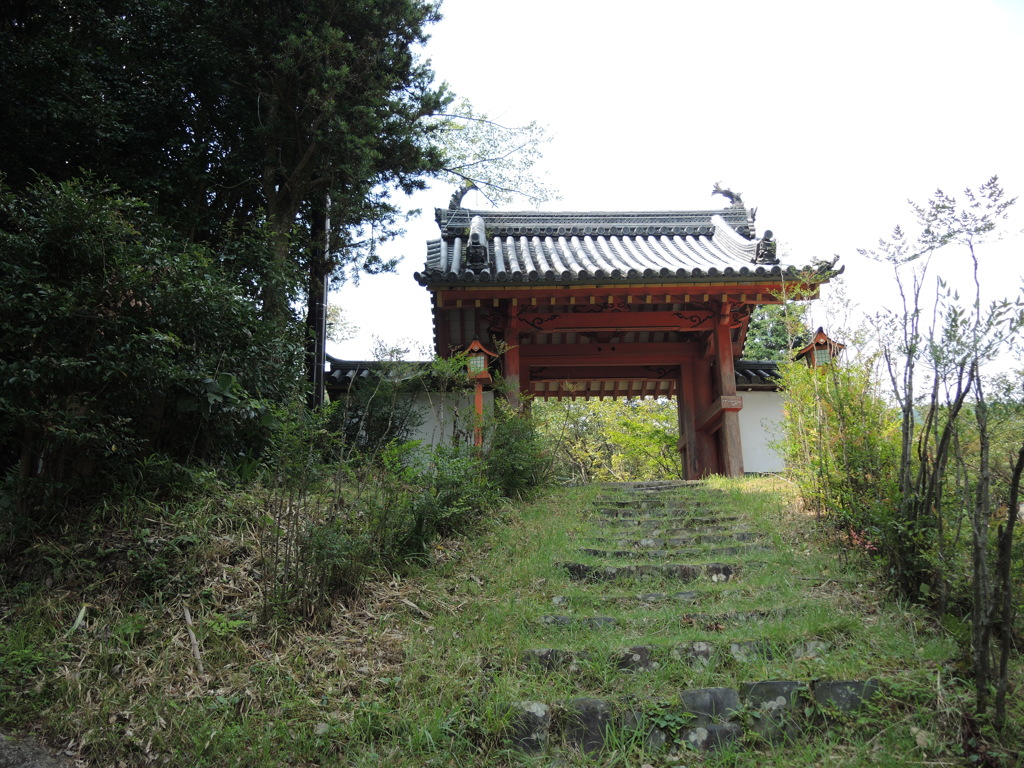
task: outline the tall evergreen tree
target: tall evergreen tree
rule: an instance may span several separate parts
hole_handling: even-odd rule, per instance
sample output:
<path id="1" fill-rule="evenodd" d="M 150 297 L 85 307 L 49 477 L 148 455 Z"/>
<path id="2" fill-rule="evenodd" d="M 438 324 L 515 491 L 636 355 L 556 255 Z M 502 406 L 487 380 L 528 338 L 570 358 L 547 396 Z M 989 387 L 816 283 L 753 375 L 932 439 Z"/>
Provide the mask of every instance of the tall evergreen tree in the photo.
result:
<path id="1" fill-rule="evenodd" d="M 191 239 L 219 244 L 237 232 L 240 225 L 259 225 L 273 241 L 274 264 L 240 264 L 240 278 L 257 283 L 267 317 L 287 317 L 296 287 L 282 278 L 288 265 L 299 265 L 312 275 L 309 285 L 345 262 L 372 254 L 361 248 L 360 226 L 373 221 L 386 231 L 399 213 L 388 195 L 397 188 L 409 192 L 443 164 L 436 137 L 443 124 L 421 118 L 439 112 L 449 100 L 444 87 L 434 87 L 432 70 L 414 52 L 438 16 L 435 4 L 421 0 L 295 0 L 230 0 L 222 3 L 158 0 L 24 0 L 4 3 L 0 70 L 7 92 L 0 108 L 0 141 L 6 149 L 0 169 L 15 190 L 42 174 L 61 181 L 87 169 L 148 201 L 166 220 Z M 312 251 L 310 235 L 324 240 Z"/>
<path id="2" fill-rule="evenodd" d="M 807 306 L 792 302 L 782 304 L 756 306 L 751 316 L 743 351 L 743 358 L 750 360 L 773 361 L 782 361 L 793 360 L 793 349 L 798 349 L 808 343 L 811 335 L 806 323 Z"/>

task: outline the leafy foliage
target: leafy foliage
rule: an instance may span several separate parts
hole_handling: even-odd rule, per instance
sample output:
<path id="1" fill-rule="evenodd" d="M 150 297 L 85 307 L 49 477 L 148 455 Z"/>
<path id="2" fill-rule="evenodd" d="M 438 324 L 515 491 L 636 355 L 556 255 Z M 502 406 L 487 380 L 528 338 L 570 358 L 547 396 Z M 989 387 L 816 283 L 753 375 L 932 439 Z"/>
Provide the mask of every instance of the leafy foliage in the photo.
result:
<path id="1" fill-rule="evenodd" d="M 564 480 L 574 482 L 639 480 L 682 476 L 678 448 L 678 422 L 675 402 L 667 400 L 648 399 L 610 400 L 550 401 L 534 404 L 535 415 L 542 424 L 548 439 L 554 444 L 554 473 Z"/>
<path id="2" fill-rule="evenodd" d="M 555 194 L 544 178 L 538 176 L 536 166 L 542 155 L 543 146 L 551 141 L 546 129 L 535 121 L 521 126 L 507 126 L 492 119 L 485 113 L 477 113 L 467 99 L 460 99 L 443 113 L 432 118 L 442 132 L 444 149 L 444 164 L 439 178 L 452 182 L 458 187 L 478 190 L 494 206 L 508 203 L 517 197 L 525 197 L 535 206 L 555 198 Z"/>
<path id="3" fill-rule="evenodd" d="M 547 463 L 533 420 L 502 406 L 484 424 L 484 446 L 471 445 L 476 414 L 456 410 L 449 441 L 430 446 L 408 439 L 423 406 L 418 396 L 428 390 L 441 397 L 432 406 L 442 409 L 460 401 L 466 385 L 465 360 L 439 359 L 429 366 L 396 360 L 380 361 L 375 369 L 328 407 L 311 412 L 298 405 L 277 412 L 267 503 L 261 526 L 261 547 L 266 568 L 264 615 L 271 617 L 287 614 L 315 623 L 326 619 L 320 610 L 337 596 L 354 597 L 365 578 L 379 568 L 400 573 L 409 563 L 425 561 L 435 539 L 463 535 L 487 519 L 502 498 L 526 499 L 545 484 Z"/>
<path id="4" fill-rule="evenodd" d="M 786 417 L 783 423 L 784 436 L 780 446 L 786 461 L 787 473 L 797 482 L 802 498 L 852 543 L 858 538 L 875 542 L 898 563 L 905 547 L 904 540 L 910 533 L 894 523 L 894 509 L 898 496 L 896 465 L 899 447 L 898 415 L 880 394 L 881 383 L 875 361 L 870 358 L 815 368 L 796 363 L 780 366 L 781 384 L 786 394 Z"/>
<path id="5" fill-rule="evenodd" d="M 41 504 L 56 514 L 74 491 L 76 502 L 84 502 L 89 489 L 100 489 L 133 470 L 138 459 L 148 454 L 165 454 L 182 461 L 258 452 L 266 434 L 266 404 L 295 386 L 296 348 L 281 327 L 259 323 L 256 304 L 231 282 L 210 249 L 178 242 L 158 226 L 140 203 L 89 181 L 35 184 L 19 196 L 6 189 L 0 190 L 0 258 L 9 270 L 0 299 L 0 354 L 2 463 L 8 478 L 6 493 L 21 517 Z"/>
<path id="6" fill-rule="evenodd" d="M 1000 419 L 1019 415 L 1019 385 L 1003 388 L 1005 400 L 996 407 L 986 369 L 1024 328 L 1024 301 L 1019 296 L 983 304 L 979 278 L 980 246 L 996 235 L 1015 199 L 1007 199 L 995 176 L 977 188 L 964 190 L 963 203 L 939 190 L 926 205 L 911 205 L 921 230 L 915 238 L 899 227 L 874 250 L 861 252 L 890 265 L 902 302 L 901 310 L 881 312 L 876 319 L 877 339 L 895 407 L 888 419 L 898 419 L 898 449 L 890 440 L 885 424 L 882 387 L 872 375 L 861 382 L 866 396 L 858 399 L 856 389 L 844 388 L 836 399 L 827 386 L 846 377 L 834 367 L 810 388 L 798 376 L 786 375 L 793 399 L 787 417 L 787 441 L 805 496 L 846 524 L 852 520 L 861 543 L 865 534 L 880 544 L 895 585 L 905 598 L 932 602 L 940 616 L 951 610 L 971 615 L 969 647 L 978 716 L 986 714 L 992 685 L 996 688 L 994 726 L 1006 727 L 1007 658 L 1014 645 L 1012 625 L 1021 599 L 1014 576 L 1013 551 L 1024 444 L 1000 442 L 1002 482 L 993 480 L 992 449 Z M 941 278 L 929 276 L 931 254 L 949 247 L 964 255 L 974 280 L 965 299 Z M 922 298 L 934 286 L 935 302 L 929 319 Z M 836 418 L 847 401 L 855 406 L 850 418 Z M 992 527 L 999 508 L 1006 511 L 1006 523 Z M 881 466 L 871 465 L 871 454 L 887 458 Z M 871 479 L 867 487 L 858 487 L 857 479 Z M 793 458 L 810 463 L 811 474 Z M 860 461 L 869 446 L 867 465 Z M 967 528 L 971 546 L 963 545 Z M 858 439 L 865 427 L 867 442 Z"/>
<path id="7" fill-rule="evenodd" d="M 794 351 L 806 345 L 810 340 L 812 335 L 807 325 L 808 308 L 805 303 L 788 302 L 781 304 L 758 305 L 752 313 L 743 350 L 744 359 L 763 361 L 786 361 L 792 359 Z"/>
<path id="8" fill-rule="evenodd" d="M 513 411 L 503 399 L 495 398 L 495 415 L 487 427 L 483 470 L 502 496 L 515 499 L 526 499 L 549 482 L 550 459 L 543 441 L 543 436 L 534 417 Z"/>

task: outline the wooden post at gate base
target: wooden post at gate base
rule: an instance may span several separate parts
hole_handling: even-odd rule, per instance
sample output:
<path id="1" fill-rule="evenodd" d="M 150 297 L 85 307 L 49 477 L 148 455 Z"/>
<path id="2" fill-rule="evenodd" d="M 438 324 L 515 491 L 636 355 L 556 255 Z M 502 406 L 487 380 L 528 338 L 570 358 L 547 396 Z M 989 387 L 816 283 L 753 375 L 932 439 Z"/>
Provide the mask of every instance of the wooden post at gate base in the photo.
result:
<path id="1" fill-rule="evenodd" d="M 700 479 L 697 467 L 697 438 L 695 426 L 696 408 L 692 368 L 688 365 L 680 364 L 676 392 L 679 433 L 678 447 L 681 459 L 684 479 L 691 480 Z"/>
<path id="2" fill-rule="evenodd" d="M 720 425 L 718 429 L 718 438 L 720 463 L 719 472 L 729 477 L 741 477 L 744 471 L 738 411 L 742 408 L 742 398 L 736 394 L 735 372 L 731 334 L 729 324 L 730 306 L 724 302 L 720 307 L 719 322 L 712 333 L 713 337 L 718 391 L 720 396 L 717 403 L 720 414 Z"/>
<path id="3" fill-rule="evenodd" d="M 516 308 L 510 305 L 508 311 L 505 322 L 505 342 L 508 346 L 503 354 L 503 379 L 508 388 L 507 399 L 512 410 L 518 412 L 522 410 L 523 400 L 520 394 L 524 391 L 521 387 L 519 333 L 521 321 L 515 313 Z"/>
<path id="4" fill-rule="evenodd" d="M 696 453 L 696 473 L 700 477 L 719 473 L 718 453 L 714 431 L 714 425 L 703 424 L 696 414 L 703 413 L 713 404 L 714 398 L 712 383 L 713 370 L 710 357 L 702 355 L 692 363 L 692 376 L 694 396 L 693 401 L 695 411 Z"/>
<path id="5" fill-rule="evenodd" d="M 475 381 L 475 397 L 474 402 L 476 419 L 474 429 L 474 446 L 481 447 L 483 443 L 482 429 L 483 417 L 483 382 L 479 377 Z"/>

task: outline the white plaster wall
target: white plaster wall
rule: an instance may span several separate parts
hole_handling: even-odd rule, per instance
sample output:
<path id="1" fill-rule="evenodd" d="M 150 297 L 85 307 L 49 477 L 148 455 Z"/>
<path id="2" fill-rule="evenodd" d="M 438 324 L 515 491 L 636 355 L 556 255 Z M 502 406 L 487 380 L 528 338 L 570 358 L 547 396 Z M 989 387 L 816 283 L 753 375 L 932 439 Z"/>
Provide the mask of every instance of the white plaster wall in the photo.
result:
<path id="1" fill-rule="evenodd" d="M 781 392 L 763 391 L 748 391 L 740 393 L 743 399 L 743 406 L 739 413 L 744 471 L 753 473 L 780 472 L 784 470 L 784 463 L 782 457 L 770 447 L 770 443 L 781 438 L 781 423 L 783 419 L 783 396 Z"/>
<path id="2" fill-rule="evenodd" d="M 474 408 L 474 395 L 470 393 L 460 397 L 435 393 L 421 393 L 416 395 L 414 401 L 423 418 L 423 424 L 412 432 L 410 439 L 419 440 L 427 447 L 452 441 L 455 422 L 460 414 L 463 427 L 470 424 Z M 493 392 L 484 391 L 484 414 L 493 413 Z"/>

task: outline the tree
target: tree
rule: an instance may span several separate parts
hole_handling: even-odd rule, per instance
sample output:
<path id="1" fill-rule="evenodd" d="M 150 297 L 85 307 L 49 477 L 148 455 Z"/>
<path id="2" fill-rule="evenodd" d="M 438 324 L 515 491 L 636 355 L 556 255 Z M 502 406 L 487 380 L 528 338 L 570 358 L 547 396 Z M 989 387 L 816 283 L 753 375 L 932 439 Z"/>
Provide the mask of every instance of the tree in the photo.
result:
<path id="1" fill-rule="evenodd" d="M 105 2 L 28 0 L 5 6 L 4 44 L 0 63 L 11 98 L 5 99 L 0 121 L 6 153 L 3 170 L 16 190 L 39 174 L 62 180 L 87 169 L 148 201 L 175 229 L 194 240 L 217 244 L 241 226 L 259 223 L 273 244 L 271 264 L 249 265 L 241 277 L 256 282 L 267 318 L 287 318 L 296 285 L 286 278 L 288 262 L 300 264 L 311 276 L 306 287 L 317 285 L 318 274 L 358 260 L 378 267 L 360 228 L 370 222 L 385 233 L 399 216 L 389 193 L 415 189 L 443 164 L 436 137 L 443 126 L 424 117 L 441 112 L 449 99 L 444 87 L 433 87 L 433 72 L 413 52 L 426 38 L 425 27 L 439 18 L 435 4 L 421 0 L 383 0 L 371 3 L 337 0 L 228 2 L 220 4 L 131 0 Z"/>
<path id="2" fill-rule="evenodd" d="M 425 28 L 439 18 L 436 5 L 426 0 L 321 0 L 206 3 L 198 1 L 130 0 L 84 1 L 26 0 L 5 7 L 4 43 L 0 66 L 13 95 L 0 115 L 7 160 L 0 168 L 19 189 L 39 173 L 62 181 L 86 168 L 144 199 L 180 233 L 197 242 L 223 247 L 241 230 L 258 225 L 272 246 L 260 262 L 237 263 L 237 276 L 259 298 L 264 321 L 286 325 L 299 298 L 304 298 L 309 344 L 307 365 L 311 378 L 322 375 L 327 283 L 331 275 L 352 264 L 373 272 L 384 267 L 373 244 L 397 229 L 401 214 L 390 195 L 423 187 L 424 176 L 440 170 L 443 158 L 438 138 L 446 124 L 428 117 L 442 112 L 450 99 L 444 86 L 434 87 L 432 71 L 413 50 L 426 39 Z M 323 389 L 316 381 L 314 405 Z"/>
<path id="3" fill-rule="evenodd" d="M 233 253 L 228 263 L 240 284 L 260 300 L 264 321 L 286 323 L 300 300 L 305 304 L 312 374 L 322 367 L 327 281 L 351 268 L 373 272 L 391 267 L 378 257 L 376 244 L 399 231 L 403 215 L 393 196 L 424 187 L 425 178 L 436 175 L 487 190 L 494 200 L 527 189 L 536 201 L 549 194 L 529 173 L 545 137 L 539 125 L 507 128 L 476 112 L 464 101 L 449 113 L 450 94 L 416 53 L 429 25 L 441 18 L 432 0 L 297 0 L 229 0 L 215 5 L 197 0 L 24 0 L 4 3 L 0 65 L 6 96 L 0 104 L 0 141 L 6 150 L 0 168 L 16 191 L 42 175 L 61 181 L 87 170 L 145 201 L 179 234 L 225 253 L 236 234 L 258 225 L 273 247 L 266 251 Z"/>
<path id="4" fill-rule="evenodd" d="M 1018 508 L 1008 509 L 1007 524 L 998 531 L 994 553 L 990 529 L 995 501 L 992 496 L 989 411 L 985 368 L 1024 326 L 1024 301 L 1018 297 L 983 304 L 979 278 L 980 246 L 995 236 L 1017 198 L 1007 199 L 995 176 L 975 189 L 965 189 L 962 204 L 939 189 L 926 205 L 911 204 L 921 232 L 913 239 L 897 226 L 890 240 L 881 240 L 877 251 L 862 252 L 891 264 L 902 301 L 902 314 L 883 313 L 879 318 L 884 355 L 893 392 L 901 411 L 901 457 L 899 465 L 899 504 L 897 521 L 903 535 L 892 562 L 901 590 L 912 599 L 925 589 L 938 591 L 940 612 L 945 610 L 948 587 L 946 522 L 949 516 L 965 516 L 971 528 L 971 651 L 979 715 L 986 711 L 992 670 L 993 630 L 998 623 L 1012 624 L 1012 582 L 1010 578 L 1010 542 L 1004 537 L 1013 533 Z M 966 254 L 974 281 L 966 301 L 940 277 L 935 280 L 935 304 L 929 323 L 922 304 L 931 254 L 948 247 Z M 976 426 L 977 453 L 970 471 L 961 451 L 962 416 L 972 412 Z M 997 683 L 996 722 L 999 728 L 1005 721 L 1005 677 Z M 955 485 L 946 475 L 951 460 L 958 471 Z M 923 398 L 916 394 L 921 367 L 924 374 Z M 958 491 L 952 500 L 946 499 L 950 484 Z M 1004 641 L 1001 654 L 1009 654 L 1009 645 Z"/>
<path id="5" fill-rule="evenodd" d="M 476 112 L 464 101 L 449 113 L 450 94 L 415 52 L 440 13 L 432 0 L 252 0 L 212 4 L 196 0 L 23 0 L 4 5 L 0 67 L 9 96 L 0 105 L 0 139 L 6 151 L 0 169 L 16 191 L 42 175 L 61 182 L 86 169 L 148 203 L 179 236 L 211 246 L 247 293 L 259 300 L 262 320 L 283 327 L 294 319 L 292 308 L 304 303 L 312 406 L 320 404 L 326 335 L 326 299 L 329 283 L 350 270 L 381 271 L 394 266 L 378 257 L 377 244 L 400 231 L 403 215 L 394 195 L 421 189 L 434 174 L 485 190 L 497 201 L 524 189 L 537 201 L 549 194 L 529 173 L 546 136 L 536 123 L 509 129 Z M 235 237 L 259 229 L 270 249 L 232 248 Z"/>
<path id="6" fill-rule="evenodd" d="M 682 476 L 678 447 L 678 419 L 675 401 L 661 399 L 634 399 L 544 401 L 533 405 L 533 415 L 544 425 L 543 429 L 556 446 L 553 451 L 557 465 L 555 471 L 574 481 L 610 481 L 643 480 Z"/>
<path id="7" fill-rule="evenodd" d="M 351 320 L 346 317 L 344 312 L 341 307 L 336 304 L 329 304 L 327 307 L 327 339 L 338 343 L 349 340 L 357 334 L 359 329 Z"/>
<path id="8" fill-rule="evenodd" d="M 266 437 L 268 404 L 283 400 L 296 384 L 297 339 L 259 322 L 256 303 L 236 286 L 207 247 L 175 240 L 140 203 L 93 181 L 38 182 L 16 194 L 0 186 L 0 258 L 6 269 L 0 304 L 0 464 L 8 483 L 2 491 L 22 523 L 40 508 L 53 517 L 72 499 L 80 504 L 134 470 L 142 456 L 167 457 L 179 462 L 195 459 L 223 462 L 229 457 L 257 454 Z M 258 238 L 249 247 L 265 247 Z"/>
<path id="9" fill-rule="evenodd" d="M 477 190 L 493 205 L 506 204 L 518 198 L 524 198 L 536 206 L 557 197 L 544 178 L 537 173 L 536 167 L 542 156 L 543 146 L 551 141 L 545 127 L 535 121 L 519 126 L 507 126 L 490 118 L 486 113 L 477 113 L 467 99 L 461 99 L 444 113 L 429 118 L 439 126 L 444 158 L 439 177 L 464 191 Z"/>
<path id="10" fill-rule="evenodd" d="M 773 361 L 785 361 L 792 360 L 794 351 L 810 341 L 811 334 L 807 326 L 807 304 L 790 301 L 780 304 L 762 305 L 755 307 L 750 319 L 743 351 L 744 358 L 750 360 Z"/>

